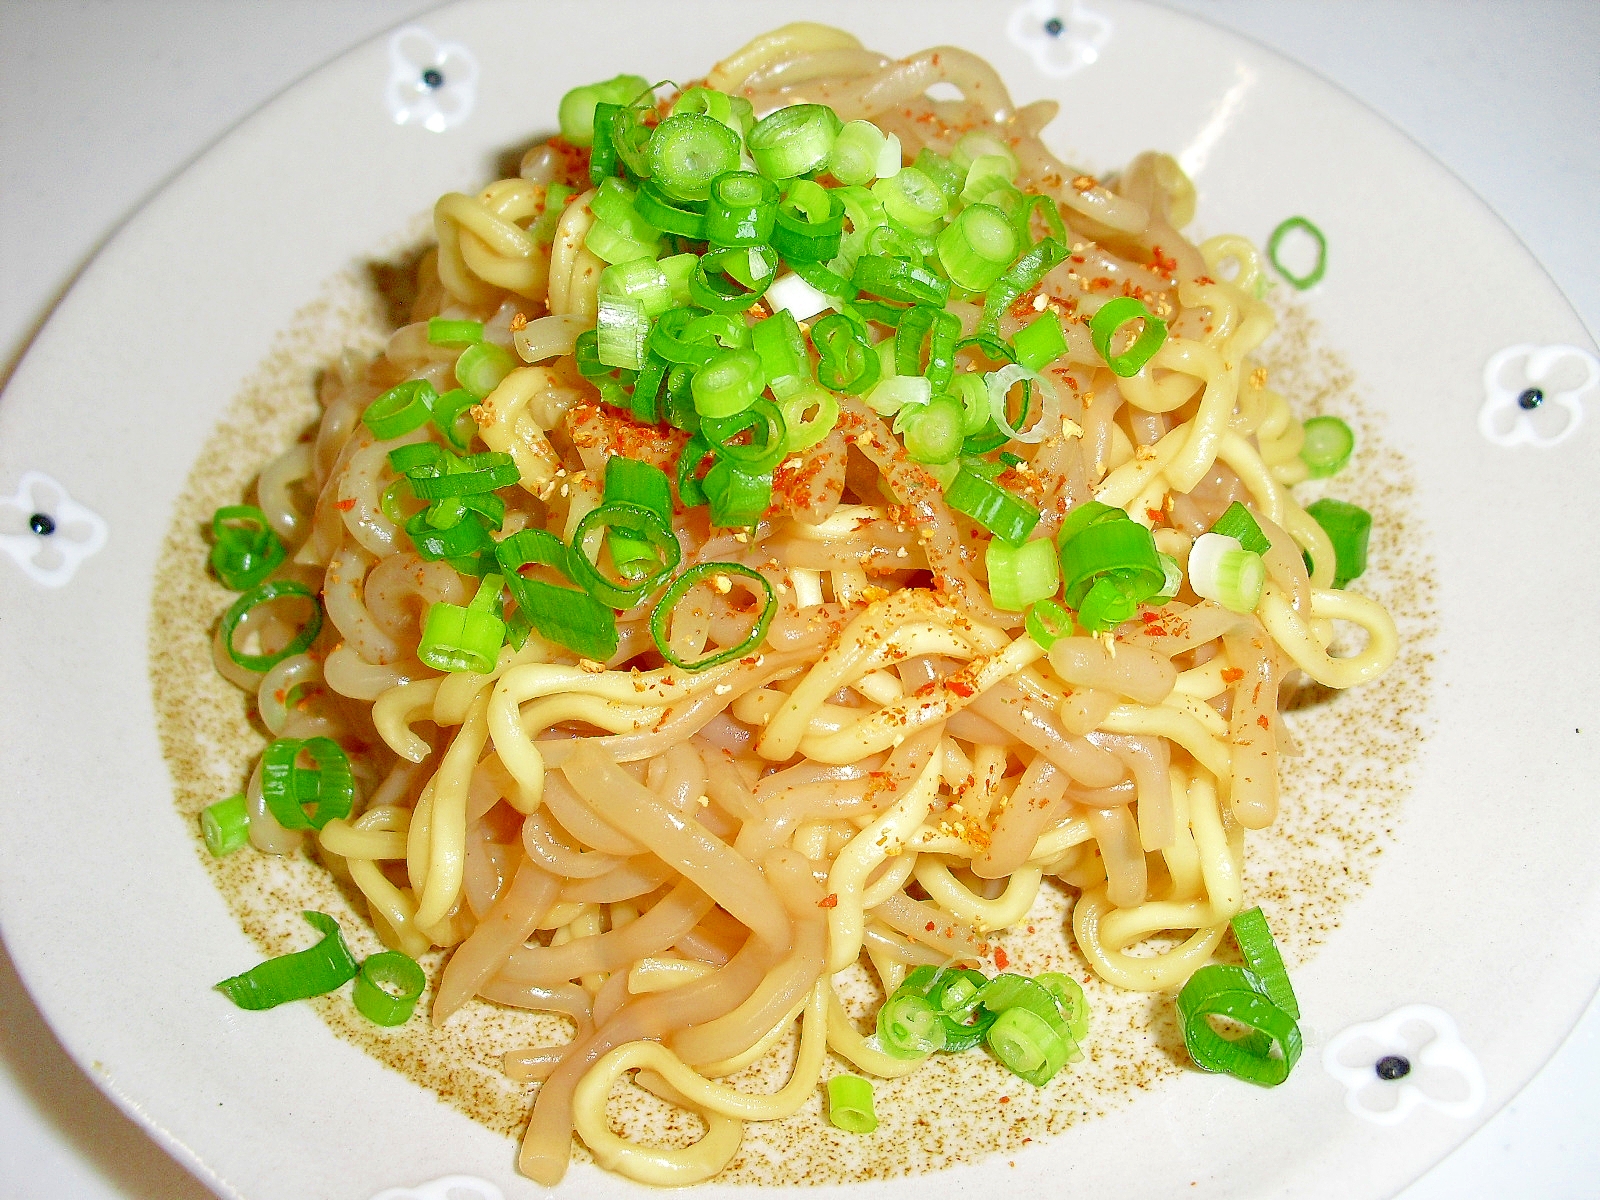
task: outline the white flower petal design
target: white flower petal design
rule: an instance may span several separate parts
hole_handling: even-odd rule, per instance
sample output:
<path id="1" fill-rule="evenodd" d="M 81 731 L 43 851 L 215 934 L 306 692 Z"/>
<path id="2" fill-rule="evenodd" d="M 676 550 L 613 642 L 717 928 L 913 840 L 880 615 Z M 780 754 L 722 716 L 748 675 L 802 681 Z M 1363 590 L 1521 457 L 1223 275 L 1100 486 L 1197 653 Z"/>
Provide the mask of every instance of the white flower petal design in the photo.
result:
<path id="1" fill-rule="evenodd" d="M 1600 384 L 1600 360 L 1582 348 L 1559 344 L 1549 345 L 1517 344 L 1497 352 L 1486 363 L 1483 375 L 1486 399 L 1479 413 L 1479 429 L 1488 440 L 1502 446 L 1528 444 L 1543 448 L 1554 446 L 1574 434 L 1583 419 L 1583 396 Z M 1523 399 L 1533 390 L 1539 395 L 1531 404 Z"/>
<path id="2" fill-rule="evenodd" d="M 474 56 L 460 43 L 442 43 L 423 27 L 411 25 L 394 32 L 389 43 L 391 71 L 384 97 L 396 124 L 419 124 L 433 132 L 443 132 L 468 118 L 475 102 L 479 68 Z"/>
<path id="3" fill-rule="evenodd" d="M 504 1200 L 503 1194 L 498 1187 L 481 1178 L 463 1175 L 451 1175 L 409 1188 L 405 1187 L 388 1189 L 374 1196 L 371 1200 Z"/>
<path id="4" fill-rule="evenodd" d="M 72 578 L 81 562 L 105 546 L 109 528 L 100 516 L 73 499 L 59 482 L 40 472 L 27 472 L 21 478 L 16 495 L 0 498 L 0 546 L 34 581 L 49 587 L 62 587 Z"/>
<path id="5" fill-rule="evenodd" d="M 1467 1118 L 1483 1104 L 1486 1092 L 1482 1070 L 1475 1056 L 1461 1039 L 1455 1022 L 1445 1011 L 1430 1005 L 1416 1004 L 1399 1008 L 1379 1020 L 1350 1026 L 1331 1040 L 1322 1053 L 1324 1069 L 1346 1087 L 1345 1103 L 1353 1114 L 1382 1125 L 1398 1124 L 1420 1105 L 1426 1105 L 1454 1118 Z M 1406 1060 L 1406 1071 L 1392 1080 L 1378 1074 L 1377 1063 L 1391 1055 Z"/>
<path id="6" fill-rule="evenodd" d="M 1112 34 L 1113 24 L 1109 18 L 1072 0 L 1065 15 L 1060 14 L 1058 0 L 1028 0 L 1012 11 L 1008 26 L 1008 34 L 1012 41 L 1029 53 L 1040 71 L 1053 77 L 1066 77 L 1096 62 Z"/>

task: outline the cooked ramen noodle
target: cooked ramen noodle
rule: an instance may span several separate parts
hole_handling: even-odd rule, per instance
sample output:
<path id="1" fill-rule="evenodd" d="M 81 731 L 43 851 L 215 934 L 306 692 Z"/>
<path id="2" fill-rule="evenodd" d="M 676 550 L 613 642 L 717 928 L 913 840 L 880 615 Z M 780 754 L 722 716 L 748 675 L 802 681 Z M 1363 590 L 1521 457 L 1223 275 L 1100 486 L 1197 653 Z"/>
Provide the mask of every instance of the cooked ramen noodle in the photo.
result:
<path id="1" fill-rule="evenodd" d="M 410 318 L 371 362 L 349 353 L 327 371 L 315 433 L 261 470 L 255 498 L 289 554 L 216 635 L 218 668 L 255 695 L 279 751 L 248 782 L 248 837 L 264 853 L 314 852 L 362 895 L 380 939 L 412 957 L 447 948 L 430 1018 L 444 1023 L 471 999 L 570 1017 L 572 1040 L 509 1053 L 507 1075 L 538 1084 L 519 1167 L 546 1185 L 563 1177 L 575 1133 L 603 1165 L 650 1183 L 712 1178 L 734 1157 L 746 1122 L 785 1118 L 816 1093 L 830 1054 L 880 1079 L 913 1072 L 926 1054 L 893 1052 L 846 1019 L 837 977 L 863 963 L 891 996 L 917 966 L 1006 967 L 990 936 L 1025 920 L 1046 876 L 1075 892 L 1069 933 L 1096 974 L 1126 990 L 1171 991 L 1207 963 L 1242 908 L 1245 838 L 1276 818 L 1285 680 L 1343 688 L 1373 680 L 1396 657 L 1396 629 L 1382 607 L 1337 584 L 1342 550 L 1289 490 L 1307 476 L 1303 427 L 1252 356 L 1273 328 L 1258 250 L 1238 236 L 1186 241 L 1195 190 L 1171 157 L 1147 152 L 1107 179 L 1066 167 L 1040 141 L 1054 102 L 1017 106 L 987 63 L 947 46 L 893 61 L 836 30 L 800 23 L 756 39 L 682 92 L 624 77 L 568 95 L 561 135 L 525 154 L 519 176 L 439 200 Z M 623 1074 L 704 1119 L 705 1135 L 688 1147 L 649 1147 L 607 1125 L 607 1095 Z M 799 1027 L 792 1078 L 768 1095 L 724 1083 Z M 1357 652 L 1333 656 L 1335 621 L 1366 631 Z"/>

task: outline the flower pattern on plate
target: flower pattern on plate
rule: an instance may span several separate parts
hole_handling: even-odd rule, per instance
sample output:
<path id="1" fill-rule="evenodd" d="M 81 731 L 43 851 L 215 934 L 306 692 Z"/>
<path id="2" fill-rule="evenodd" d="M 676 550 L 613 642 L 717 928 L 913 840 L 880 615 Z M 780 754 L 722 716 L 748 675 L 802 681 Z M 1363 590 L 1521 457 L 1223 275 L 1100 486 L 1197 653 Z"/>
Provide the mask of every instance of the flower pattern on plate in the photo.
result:
<path id="1" fill-rule="evenodd" d="M 469 117 L 475 102 L 479 68 L 475 57 L 460 43 L 442 43 L 425 28 L 411 24 L 396 31 L 388 42 L 391 71 L 384 98 L 397 125 L 419 124 L 432 132 L 443 132 Z"/>
<path id="2" fill-rule="evenodd" d="M 1323 1050 L 1324 1068 L 1346 1088 L 1345 1103 L 1353 1114 L 1382 1125 L 1398 1124 L 1420 1105 L 1430 1106 L 1449 1116 L 1463 1119 L 1475 1113 L 1485 1100 L 1485 1079 L 1476 1057 L 1460 1037 L 1455 1021 L 1444 1011 L 1431 1005 L 1417 1004 L 1402 1007 L 1375 1021 L 1353 1025 L 1334 1037 Z"/>
<path id="3" fill-rule="evenodd" d="M 1484 367 L 1485 401 L 1479 412 L 1479 429 L 1487 439 L 1501 446 L 1528 444 L 1543 448 L 1554 446 L 1575 433 L 1584 416 L 1583 397 L 1600 383 L 1600 362 L 1591 353 L 1576 346 L 1517 344 L 1495 353 Z"/>
<path id="4" fill-rule="evenodd" d="M 1041 72 L 1054 77 L 1066 77 L 1096 62 L 1112 34 L 1113 24 L 1109 18 L 1071 0 L 1064 16 L 1056 0 L 1028 0 L 1012 11 L 1008 26 L 1008 37 L 1030 55 Z"/>
<path id="5" fill-rule="evenodd" d="M 451 1175 L 412 1187 L 403 1187 L 388 1189 L 374 1196 L 371 1200 L 504 1200 L 502 1191 L 490 1182 L 477 1177 L 462 1175 Z"/>
<path id="6" fill-rule="evenodd" d="M 73 499 L 59 482 L 41 472 L 27 472 L 22 475 L 16 494 L 0 498 L 0 547 L 35 581 L 49 587 L 63 587 L 72 577 L 82 561 L 102 548 L 108 537 L 107 524 L 100 516 Z"/>

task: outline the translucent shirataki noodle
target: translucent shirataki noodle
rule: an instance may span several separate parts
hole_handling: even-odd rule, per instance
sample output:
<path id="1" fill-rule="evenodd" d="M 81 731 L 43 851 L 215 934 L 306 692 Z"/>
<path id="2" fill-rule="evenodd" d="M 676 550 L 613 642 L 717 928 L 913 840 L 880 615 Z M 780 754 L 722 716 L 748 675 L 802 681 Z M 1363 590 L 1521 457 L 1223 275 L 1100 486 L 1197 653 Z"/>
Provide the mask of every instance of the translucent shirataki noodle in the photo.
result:
<path id="1" fill-rule="evenodd" d="M 594 220 L 586 155 L 557 140 L 527 152 L 519 176 L 437 203 L 438 248 L 421 259 L 412 318 L 371 362 L 348 353 L 325 374 L 320 426 L 260 473 L 257 499 L 291 553 L 277 574 L 320 590 L 328 622 L 313 647 L 258 675 L 217 654 L 222 671 L 257 694 L 274 737 L 330 737 L 351 748 L 357 806 L 314 832 L 283 829 L 264 803 L 259 766 L 247 790 L 254 847 L 281 855 L 309 846 L 361 891 L 380 939 L 412 955 L 449 947 L 431 1012 L 442 1023 L 472 998 L 570 1017 L 571 1040 L 507 1055 L 509 1077 L 539 1083 L 519 1166 L 545 1184 L 563 1176 L 576 1132 L 602 1164 L 644 1181 L 679 1184 L 712 1177 L 733 1158 L 746 1121 L 784 1118 L 814 1095 L 829 1051 L 870 1077 L 903 1076 L 919 1061 L 888 1055 L 845 1018 L 834 976 L 863 958 L 889 994 L 913 965 L 992 960 L 986 936 L 1024 919 L 1046 875 L 1076 891 L 1070 934 L 1096 974 L 1123 989 L 1172 990 L 1210 957 L 1241 905 L 1245 833 L 1274 821 L 1284 734 L 1276 704 L 1287 673 L 1339 689 L 1375 678 L 1396 655 L 1395 627 L 1379 605 L 1333 585 L 1330 541 L 1288 490 L 1303 478 L 1300 424 L 1250 356 L 1273 329 L 1256 248 L 1238 236 L 1186 241 L 1195 191 L 1171 157 L 1142 153 L 1108 184 L 1061 164 L 1038 138 L 1056 104 L 1017 106 L 987 63 L 947 46 L 893 61 L 840 32 L 802 23 L 763 36 L 714 68 L 705 86 L 749 99 L 755 116 L 809 101 L 898 137 L 904 161 L 986 130 L 1016 156 L 1016 184 L 1060 213 L 1071 254 L 997 319 L 1006 340 L 1041 312 L 1057 313 L 1066 346 L 1044 370 L 1047 412 L 1006 450 L 1004 486 L 1039 510 L 1038 539 L 1091 499 L 1126 512 L 1176 564 L 1234 501 L 1243 501 L 1270 542 L 1260 602 L 1240 613 L 1183 588 L 1106 634 L 1073 633 L 1045 650 L 988 592 L 985 529 L 947 505 L 936 470 L 913 461 L 887 419 L 859 396 L 837 395 L 838 419 L 823 439 L 777 467 L 773 505 L 752 528 L 713 528 L 702 506 L 672 516 L 684 564 L 741 563 L 771 585 L 776 609 L 763 641 L 742 656 L 699 671 L 663 665 L 646 602 L 618 613 L 616 653 L 595 663 L 533 633 L 486 672 L 433 670 L 417 658 L 423 618 L 433 603 L 467 604 L 479 581 L 415 553 L 390 503 L 395 445 L 443 438 L 429 426 L 384 441 L 361 421 L 374 398 L 407 379 L 453 390 L 460 348 L 429 342 L 430 316 L 483 322 L 485 341 L 519 352 L 518 363 L 473 411 L 482 445 L 516 459 L 500 536 L 536 526 L 566 540 L 599 500 L 608 460 L 627 455 L 675 473 L 686 435 L 604 405 L 575 363 L 575 341 L 595 324 L 600 261 L 584 240 Z M 705 1118 L 705 1137 L 683 1150 L 636 1145 L 608 1128 L 604 1105 L 615 1080 L 638 1067 L 638 1082 Z M 751 589 L 712 581 L 672 613 L 668 640 L 680 658 L 739 643 L 752 626 Z M 1115 295 L 1142 296 L 1170 333 L 1137 373 L 1119 377 L 1094 345 L 1088 319 Z M 743 1094 L 720 1080 L 773 1048 L 799 1022 L 793 1078 L 774 1094 Z M 271 649 L 295 630 L 261 609 L 235 635 Z M 545 241 L 528 235 L 556 183 L 574 189 Z M 1367 630 L 1359 654 L 1329 656 L 1335 619 Z M 945 304 L 969 336 L 981 320 L 981 296 Z M 981 346 L 957 355 L 957 371 L 983 365 Z M 955 85 L 961 99 L 930 99 L 937 84 Z"/>

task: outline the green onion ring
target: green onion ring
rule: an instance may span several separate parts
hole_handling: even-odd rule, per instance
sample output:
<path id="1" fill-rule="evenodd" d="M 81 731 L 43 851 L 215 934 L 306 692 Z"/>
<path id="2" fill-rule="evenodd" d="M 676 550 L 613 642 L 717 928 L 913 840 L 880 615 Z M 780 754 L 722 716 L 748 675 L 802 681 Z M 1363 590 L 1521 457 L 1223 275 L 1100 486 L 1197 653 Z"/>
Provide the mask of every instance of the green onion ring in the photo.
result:
<path id="1" fill-rule="evenodd" d="M 1072 633 L 1073 627 L 1071 615 L 1060 603 L 1053 599 L 1044 599 L 1036 602 L 1026 610 L 1025 627 L 1028 634 L 1042 649 L 1047 650 L 1059 639 Z"/>
<path id="2" fill-rule="evenodd" d="M 237 598 L 222 616 L 221 631 L 224 648 L 232 662 L 249 672 L 263 673 L 284 660 L 307 649 L 314 643 L 322 628 L 324 610 L 317 596 L 308 586 L 293 580 L 283 579 L 262 584 Z M 239 652 L 234 645 L 234 636 L 239 624 L 249 612 L 257 606 L 284 598 L 302 598 L 311 601 L 312 613 L 295 637 L 279 651 L 261 655 L 249 655 Z"/>
<path id="3" fill-rule="evenodd" d="M 370 956 L 363 961 L 355 978 L 352 999 L 358 1011 L 376 1024 L 387 1027 L 401 1026 L 411 1017 L 426 983 L 426 977 L 421 967 L 410 957 L 397 951 L 385 951 Z"/>
<path id="4" fill-rule="evenodd" d="M 1165 322 L 1158 318 L 1137 298 L 1124 296 L 1107 301 L 1090 320 L 1091 339 L 1097 351 L 1119 378 L 1135 376 L 1166 341 L 1167 329 Z M 1143 330 L 1132 346 L 1118 356 L 1111 353 L 1111 342 L 1122 326 L 1135 319 L 1143 320 Z"/>
<path id="5" fill-rule="evenodd" d="M 357 975 L 358 967 L 344 942 L 337 921 L 321 912 L 307 911 L 301 915 L 324 936 L 317 944 L 309 949 L 272 958 L 241 974 L 221 981 L 214 986 L 240 1008 L 257 1011 L 273 1008 L 280 1004 L 331 992 Z"/>
<path id="6" fill-rule="evenodd" d="M 759 572 L 741 563 L 702 563 L 691 568 L 678 577 L 663 595 L 651 614 L 650 629 L 658 650 L 671 665 L 683 670 L 696 671 L 704 670 L 741 657 L 762 643 L 777 609 L 777 603 L 770 584 Z M 758 584 L 765 603 L 761 612 L 749 634 L 738 644 L 691 663 L 680 658 L 672 649 L 668 640 L 667 627 L 673 610 L 692 588 L 708 578 L 721 574 L 739 577 Z"/>
<path id="7" fill-rule="evenodd" d="M 1298 290 L 1307 290 L 1320 281 L 1325 274 L 1327 263 L 1327 244 L 1325 235 L 1317 226 L 1304 217 L 1292 216 L 1279 224 L 1269 236 L 1267 251 L 1269 260 L 1281 276 Z M 1278 256 L 1279 245 L 1285 236 L 1294 230 L 1303 230 L 1315 240 L 1318 248 L 1318 257 L 1312 270 L 1305 275 L 1297 275 L 1284 266 Z"/>
<path id="8" fill-rule="evenodd" d="M 1215 964 L 1200 968 L 1185 984 L 1178 997 L 1178 1013 L 1186 1047 L 1197 1066 L 1206 1071 L 1226 1073 L 1267 1088 L 1285 1081 L 1303 1051 L 1303 1038 L 1295 1020 L 1272 1001 L 1260 979 L 1244 968 Z M 1235 1042 L 1220 1035 L 1205 1017 L 1210 1014 L 1226 1016 L 1256 1032 Z"/>
<path id="9" fill-rule="evenodd" d="M 341 747 L 330 738 L 318 736 L 306 739 L 279 738 L 268 745 L 261 758 L 261 794 L 272 816 L 285 829 L 322 829 L 331 819 L 348 817 L 353 806 L 354 786 L 349 759 Z M 314 769 L 301 768 L 297 761 L 301 753 L 309 754 L 316 764 Z"/>
<path id="10" fill-rule="evenodd" d="M 656 513 L 640 505 L 614 501 L 600 505 L 583 516 L 574 531 L 568 553 L 568 575 L 598 601 L 615 610 L 627 610 L 640 603 L 675 570 L 681 560 L 682 550 L 670 527 Z M 589 555 L 588 545 L 592 537 L 598 544 L 598 535 L 614 525 L 631 536 L 648 541 L 661 555 L 660 566 L 632 584 L 623 584 L 607 578 Z"/>

